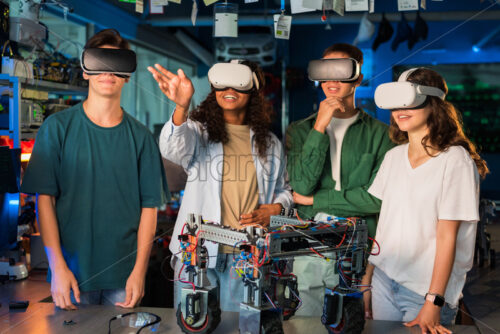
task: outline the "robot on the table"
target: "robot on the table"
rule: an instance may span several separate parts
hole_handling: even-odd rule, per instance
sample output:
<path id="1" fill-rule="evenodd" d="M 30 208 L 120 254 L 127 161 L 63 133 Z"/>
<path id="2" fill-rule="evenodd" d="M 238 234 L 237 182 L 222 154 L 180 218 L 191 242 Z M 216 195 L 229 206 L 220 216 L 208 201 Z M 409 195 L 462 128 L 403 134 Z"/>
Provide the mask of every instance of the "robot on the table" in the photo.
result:
<path id="1" fill-rule="evenodd" d="M 210 283 L 207 277 L 208 254 L 203 241 L 209 241 L 234 247 L 235 266 L 231 269 L 244 281 L 244 297 L 240 305 L 239 328 L 241 334 L 254 334 L 283 333 L 282 321 L 291 317 L 300 306 L 301 302 L 297 286 L 297 278 L 291 271 L 293 257 L 314 254 L 329 260 L 336 266 L 336 272 L 339 276 L 339 283 L 336 287 L 326 288 L 321 320 L 330 333 L 361 333 L 364 326 L 364 315 L 362 303 L 362 293 L 370 289 L 361 285 L 361 279 L 365 272 L 366 256 L 368 249 L 368 234 L 366 222 L 358 218 L 335 218 L 325 221 L 304 221 L 294 218 L 292 213 L 288 216 L 271 216 L 270 224 L 267 229 L 256 226 L 238 230 L 216 224 L 202 222 L 202 217 L 190 214 L 179 238 L 181 243 L 182 259 L 191 286 L 182 288 L 181 298 L 177 311 L 177 321 L 184 333 L 210 333 L 215 330 L 221 319 L 218 288 Z"/>

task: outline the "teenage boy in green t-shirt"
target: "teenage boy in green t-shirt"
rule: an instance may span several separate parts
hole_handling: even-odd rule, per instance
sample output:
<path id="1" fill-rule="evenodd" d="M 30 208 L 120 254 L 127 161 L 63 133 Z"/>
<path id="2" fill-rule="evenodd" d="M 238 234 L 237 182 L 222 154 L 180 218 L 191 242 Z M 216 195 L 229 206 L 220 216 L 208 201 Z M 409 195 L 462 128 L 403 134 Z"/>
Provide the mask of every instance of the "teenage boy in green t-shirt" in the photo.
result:
<path id="1" fill-rule="evenodd" d="M 368 193 L 368 189 L 373 181 L 386 152 L 394 146 L 388 135 L 388 126 L 365 113 L 362 109 L 355 107 L 354 95 L 363 78 L 361 73 L 355 82 L 329 81 L 320 82 L 326 98 L 320 103 L 318 112 L 305 119 L 292 123 L 287 130 L 286 136 L 288 161 L 287 166 L 291 185 L 294 191 L 293 196 L 299 215 L 303 219 L 323 220 L 330 216 L 351 217 L 355 216 L 366 218 L 370 237 L 374 237 L 376 226 L 376 214 L 380 211 L 381 201 Z M 294 273 L 298 276 L 299 292 L 304 304 L 297 314 L 321 316 L 322 311 L 324 290 L 325 286 L 331 288 L 338 284 L 338 275 L 334 274 L 334 264 L 313 258 L 295 258 Z M 348 44 L 338 43 L 327 48 L 323 54 L 323 59 L 336 58 L 352 58 L 361 66 L 363 62 L 363 53 L 356 47 Z"/>
<path id="2" fill-rule="evenodd" d="M 75 303 L 98 304 L 113 304 L 126 308 L 132 308 L 137 305 L 144 294 L 144 285 L 150 251 L 156 228 L 157 207 L 163 204 L 168 191 L 158 147 L 150 131 L 124 111 L 120 106 L 121 91 L 124 84 L 130 80 L 128 75 L 109 73 L 84 72 L 84 78 L 89 81 L 88 97 L 84 102 L 49 117 L 40 128 L 29 164 L 23 178 L 22 192 L 37 194 L 38 220 L 50 267 L 49 275 L 52 296 L 56 306 L 65 309 L 76 309 Z M 107 29 L 96 34 L 85 44 L 85 50 L 96 49 L 129 49 L 128 43 L 115 29 Z"/>

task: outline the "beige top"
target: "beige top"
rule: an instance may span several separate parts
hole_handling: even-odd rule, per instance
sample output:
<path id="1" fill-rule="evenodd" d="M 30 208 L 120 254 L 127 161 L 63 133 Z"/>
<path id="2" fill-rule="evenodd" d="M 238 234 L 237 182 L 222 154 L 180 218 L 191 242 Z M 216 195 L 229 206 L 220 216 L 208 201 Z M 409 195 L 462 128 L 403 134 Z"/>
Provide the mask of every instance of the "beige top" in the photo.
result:
<path id="1" fill-rule="evenodd" d="M 221 194 L 221 224 L 239 229 L 242 227 L 239 223 L 241 214 L 249 213 L 258 207 L 258 186 L 254 161 L 252 155 L 250 136 L 250 128 L 246 125 L 235 125 L 226 123 L 229 141 L 223 145 L 223 150 L 224 154 L 223 161 L 222 189 Z M 232 253 L 233 247 L 223 247 L 222 251 L 226 253 Z"/>

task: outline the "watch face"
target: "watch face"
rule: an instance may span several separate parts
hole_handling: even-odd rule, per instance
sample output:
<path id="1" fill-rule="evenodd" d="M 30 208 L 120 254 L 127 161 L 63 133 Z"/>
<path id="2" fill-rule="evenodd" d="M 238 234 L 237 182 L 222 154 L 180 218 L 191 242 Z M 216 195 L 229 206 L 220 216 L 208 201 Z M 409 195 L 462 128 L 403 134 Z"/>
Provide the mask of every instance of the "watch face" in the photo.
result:
<path id="1" fill-rule="evenodd" d="M 434 302 L 435 305 L 440 307 L 444 306 L 445 301 L 444 298 L 438 295 L 435 295 Z"/>
<path id="2" fill-rule="evenodd" d="M 441 307 L 444 306 L 445 302 L 445 301 L 444 297 L 440 296 L 441 295 L 427 293 L 425 296 L 425 299 L 437 306 Z"/>

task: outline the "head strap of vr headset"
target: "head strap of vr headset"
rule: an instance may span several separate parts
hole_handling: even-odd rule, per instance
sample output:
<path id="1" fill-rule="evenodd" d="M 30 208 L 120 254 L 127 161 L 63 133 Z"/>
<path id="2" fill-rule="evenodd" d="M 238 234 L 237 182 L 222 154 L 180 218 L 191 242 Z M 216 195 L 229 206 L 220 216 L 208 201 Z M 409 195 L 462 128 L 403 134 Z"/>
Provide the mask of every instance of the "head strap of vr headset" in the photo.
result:
<path id="1" fill-rule="evenodd" d="M 255 90 L 259 90 L 260 86 L 259 81 L 255 72 L 253 71 L 252 70 L 252 75 L 254 86 L 257 89 Z M 240 59 L 234 59 L 230 61 L 230 63 L 237 64 L 241 64 L 250 68 L 251 69 L 250 67 L 244 64 L 242 64 L 244 60 Z"/>
<path id="2" fill-rule="evenodd" d="M 421 95 L 434 96 L 439 98 L 444 101 L 446 94 L 440 89 L 435 87 L 416 84 L 416 88 L 418 93 L 423 94 Z M 407 82 L 408 77 L 415 71 L 421 68 L 413 68 L 403 72 L 399 77 L 397 82 Z"/>

